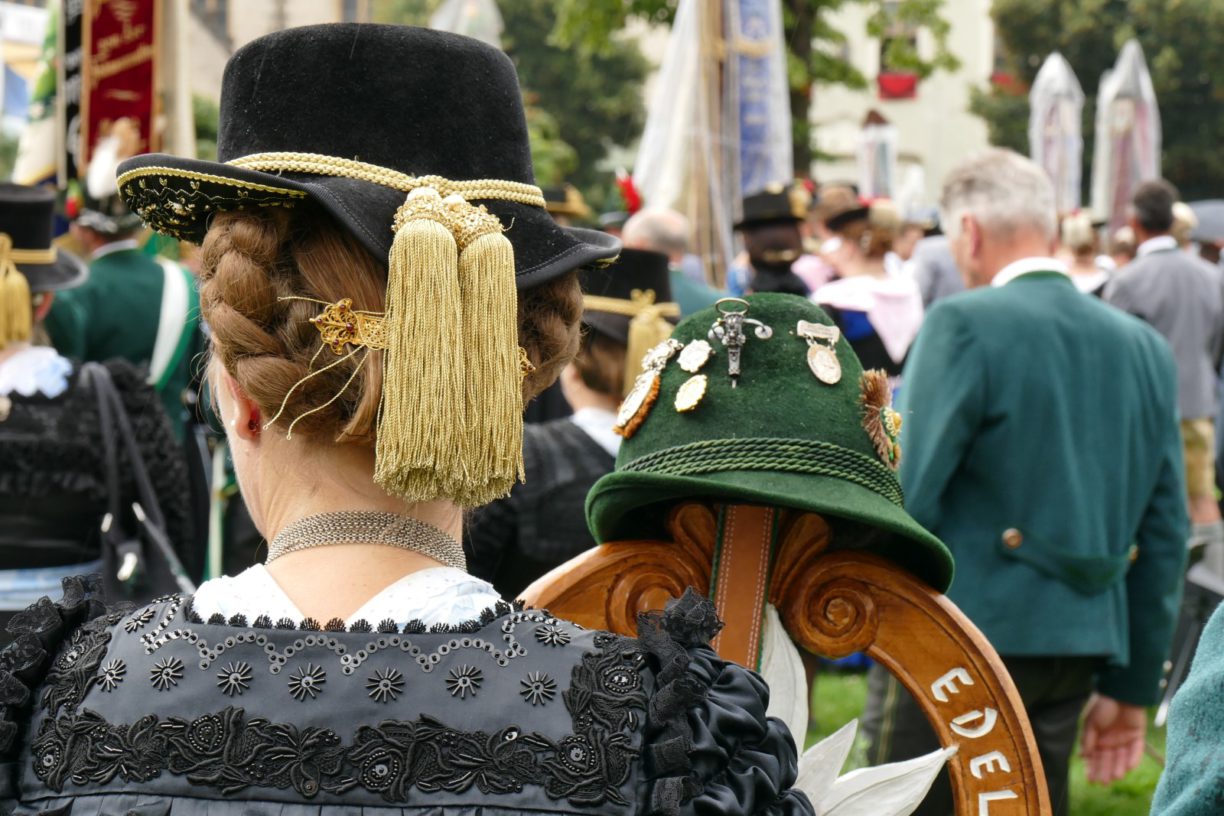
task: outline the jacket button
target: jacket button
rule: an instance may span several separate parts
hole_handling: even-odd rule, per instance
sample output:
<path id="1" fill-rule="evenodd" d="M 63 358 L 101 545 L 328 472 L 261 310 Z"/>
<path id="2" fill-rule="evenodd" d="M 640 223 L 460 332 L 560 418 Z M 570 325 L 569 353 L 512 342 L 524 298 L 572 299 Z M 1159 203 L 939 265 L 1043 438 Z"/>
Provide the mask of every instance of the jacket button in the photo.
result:
<path id="1" fill-rule="evenodd" d="M 1002 533 L 1002 542 L 1010 549 L 1016 549 L 1020 547 L 1023 541 L 1023 535 L 1017 528 L 1009 528 Z"/>

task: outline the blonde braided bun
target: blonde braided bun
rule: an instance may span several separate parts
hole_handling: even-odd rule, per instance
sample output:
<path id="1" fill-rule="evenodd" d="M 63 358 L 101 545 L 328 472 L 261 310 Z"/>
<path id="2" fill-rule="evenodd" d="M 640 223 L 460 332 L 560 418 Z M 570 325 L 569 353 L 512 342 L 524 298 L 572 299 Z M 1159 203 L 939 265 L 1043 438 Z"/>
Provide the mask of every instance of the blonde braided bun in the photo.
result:
<path id="1" fill-rule="evenodd" d="M 382 351 L 354 355 L 352 359 L 302 382 L 308 376 L 338 359 L 326 349 L 310 364 L 320 347 L 320 334 L 308 320 L 323 309 L 310 301 L 282 299 L 294 296 L 332 302 L 351 297 L 354 309 L 381 312 L 385 307 L 386 268 L 324 213 L 309 210 L 218 213 L 203 242 L 199 280 L 202 315 L 210 326 L 215 356 L 268 419 L 277 413 L 286 394 L 293 391 L 276 426 L 283 431 L 298 417 L 325 404 L 343 390 L 343 394 L 327 407 L 301 419 L 293 432 L 343 442 L 374 444 L 382 384 Z M 576 271 L 518 295 L 519 340 L 535 368 L 523 381 L 524 400 L 531 399 L 552 383 L 577 349 L 582 303 Z M 343 388 L 359 365 L 361 369 L 347 389 Z"/>

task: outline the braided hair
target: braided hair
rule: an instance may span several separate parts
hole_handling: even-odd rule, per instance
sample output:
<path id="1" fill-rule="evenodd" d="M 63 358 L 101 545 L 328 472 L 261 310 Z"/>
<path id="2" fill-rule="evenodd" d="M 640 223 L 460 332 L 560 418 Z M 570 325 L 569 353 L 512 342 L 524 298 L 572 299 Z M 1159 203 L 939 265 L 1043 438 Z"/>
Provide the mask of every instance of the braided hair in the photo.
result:
<path id="1" fill-rule="evenodd" d="M 321 210 L 309 208 L 290 212 L 280 209 L 218 213 L 203 242 L 199 283 L 202 314 L 212 330 L 214 355 L 266 417 L 272 417 L 290 393 L 277 425 L 283 429 L 300 416 L 294 432 L 345 442 L 374 443 L 382 382 L 382 351 L 361 354 L 308 378 L 339 359 L 328 349 L 321 350 L 320 334 L 309 321 L 323 307 L 302 297 L 331 303 L 349 297 L 355 310 L 384 311 L 387 268 Z M 519 339 L 535 369 L 523 381 L 524 400 L 533 398 L 553 382 L 577 350 L 582 303 L 576 271 L 518 295 Z"/>

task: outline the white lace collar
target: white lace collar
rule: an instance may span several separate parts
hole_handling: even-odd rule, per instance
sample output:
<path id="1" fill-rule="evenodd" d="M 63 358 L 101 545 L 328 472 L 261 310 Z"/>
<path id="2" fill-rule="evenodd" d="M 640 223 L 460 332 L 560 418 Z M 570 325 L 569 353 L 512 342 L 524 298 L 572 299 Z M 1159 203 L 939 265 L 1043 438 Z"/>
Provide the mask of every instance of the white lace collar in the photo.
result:
<path id="1" fill-rule="evenodd" d="M 23 397 L 33 397 L 37 392 L 48 398 L 56 398 L 67 390 L 69 377 L 73 369 L 72 364 L 52 348 L 31 346 L 19 351 L 0 364 L 0 396 L 7 396 L 14 393 Z"/>

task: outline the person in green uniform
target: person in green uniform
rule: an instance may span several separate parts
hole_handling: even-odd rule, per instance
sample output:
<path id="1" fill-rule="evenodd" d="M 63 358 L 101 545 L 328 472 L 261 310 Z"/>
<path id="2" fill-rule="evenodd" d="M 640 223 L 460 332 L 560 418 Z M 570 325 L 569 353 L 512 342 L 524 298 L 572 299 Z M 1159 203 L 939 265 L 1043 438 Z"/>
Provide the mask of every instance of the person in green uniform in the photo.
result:
<path id="1" fill-rule="evenodd" d="M 70 228 L 73 235 L 89 254 L 90 277 L 87 283 L 57 298 L 45 324 L 53 344 L 63 355 L 84 362 L 121 358 L 148 369 L 149 382 L 158 390 L 177 437 L 181 442 L 188 417 L 183 398 L 191 380 L 191 361 L 201 348 L 198 295 L 189 271 L 169 259 L 148 255 L 139 246 L 141 219 L 126 209 L 116 195 L 103 199 L 88 199 Z"/>
<path id="2" fill-rule="evenodd" d="M 1147 706 L 1155 704 L 1177 614 L 1186 558 L 1187 519 L 1174 357 L 1167 343 L 1152 327 L 1077 290 L 1062 263 L 1051 257 L 1057 229 L 1051 182 L 1036 164 L 1010 151 L 991 150 L 968 160 L 946 180 L 940 206 L 953 255 L 972 291 L 942 299 L 929 311 L 905 366 L 899 409 L 904 418 L 900 480 L 911 516 L 946 543 L 956 560 L 957 577 L 947 596 L 969 616 L 1000 654 L 1026 706 L 1043 764 L 1055 816 L 1067 813 L 1068 762 L 1083 718 L 1082 748 L 1088 780 L 1107 784 L 1125 775 L 1142 759 Z M 864 724 L 872 737 L 871 762 L 906 758 L 930 751 L 934 738 L 913 701 L 873 669 Z M 917 813 L 944 816 L 952 811 L 948 788 L 936 788 Z"/>

